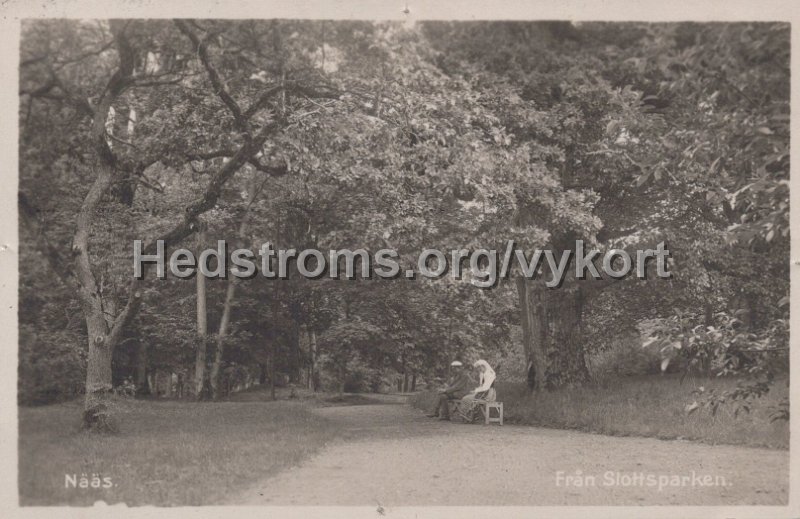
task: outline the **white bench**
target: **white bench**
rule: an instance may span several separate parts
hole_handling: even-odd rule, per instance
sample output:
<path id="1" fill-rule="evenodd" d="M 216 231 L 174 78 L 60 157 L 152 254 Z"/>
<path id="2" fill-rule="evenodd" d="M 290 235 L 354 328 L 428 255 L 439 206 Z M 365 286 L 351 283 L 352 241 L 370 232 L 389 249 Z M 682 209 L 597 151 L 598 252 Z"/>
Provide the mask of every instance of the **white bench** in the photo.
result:
<path id="1" fill-rule="evenodd" d="M 486 425 L 493 423 L 497 423 L 502 426 L 504 419 L 503 403 L 498 401 L 491 402 L 484 400 L 475 400 L 480 406 L 481 411 L 484 416 Z M 452 400 L 448 402 L 448 408 L 451 414 L 454 412 L 458 401 L 456 400 Z M 492 409 L 496 409 L 496 417 L 492 417 Z"/>
<path id="2" fill-rule="evenodd" d="M 485 400 L 476 400 L 480 406 L 483 414 L 485 424 L 496 423 L 503 425 L 503 402 L 489 402 Z M 451 416 L 454 414 L 459 401 L 457 400 L 449 400 L 447 403 L 447 408 Z M 497 417 L 492 417 L 492 408 L 497 410 Z"/>
<path id="3" fill-rule="evenodd" d="M 503 408 L 503 403 L 498 401 L 490 402 L 483 400 L 478 400 L 485 418 L 485 424 L 498 423 L 501 427 L 503 424 L 504 415 Z M 493 418 L 491 415 L 491 410 L 496 408 L 497 412 L 497 417 Z"/>

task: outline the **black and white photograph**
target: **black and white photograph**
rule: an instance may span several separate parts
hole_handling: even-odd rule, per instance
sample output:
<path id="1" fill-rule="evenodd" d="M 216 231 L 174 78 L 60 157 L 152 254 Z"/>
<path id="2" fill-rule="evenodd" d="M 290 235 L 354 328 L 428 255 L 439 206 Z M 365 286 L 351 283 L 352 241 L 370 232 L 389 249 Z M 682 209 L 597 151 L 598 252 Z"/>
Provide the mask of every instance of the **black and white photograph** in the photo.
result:
<path id="1" fill-rule="evenodd" d="M 4 442 L 17 459 L 5 459 L 10 509 L 75 514 L 74 507 L 157 508 L 228 506 L 264 517 L 282 512 L 374 517 L 483 517 L 548 507 L 546 516 L 621 506 L 636 516 L 796 517 L 800 509 L 790 483 L 790 271 L 794 270 L 790 214 L 791 42 L 796 5 L 696 2 L 698 10 L 650 17 L 638 2 L 609 2 L 609 9 L 539 11 L 540 4 L 393 2 L 280 3 L 163 4 L 54 2 L 30 9 L 13 1 L 2 7 L 14 46 L 3 50 L 6 157 L 3 236 L 4 328 L 8 335 L 4 397 Z"/>

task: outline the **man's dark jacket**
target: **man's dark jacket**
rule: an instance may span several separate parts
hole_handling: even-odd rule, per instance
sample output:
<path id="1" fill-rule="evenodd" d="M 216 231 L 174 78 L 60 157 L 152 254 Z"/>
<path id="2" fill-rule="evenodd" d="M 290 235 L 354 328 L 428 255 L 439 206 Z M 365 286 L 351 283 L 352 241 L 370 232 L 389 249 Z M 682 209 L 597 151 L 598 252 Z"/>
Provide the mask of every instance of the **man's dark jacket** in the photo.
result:
<path id="1" fill-rule="evenodd" d="M 460 399 L 471 391 L 473 385 L 472 381 L 465 371 L 461 371 L 452 379 L 450 383 L 443 391 L 450 399 Z"/>

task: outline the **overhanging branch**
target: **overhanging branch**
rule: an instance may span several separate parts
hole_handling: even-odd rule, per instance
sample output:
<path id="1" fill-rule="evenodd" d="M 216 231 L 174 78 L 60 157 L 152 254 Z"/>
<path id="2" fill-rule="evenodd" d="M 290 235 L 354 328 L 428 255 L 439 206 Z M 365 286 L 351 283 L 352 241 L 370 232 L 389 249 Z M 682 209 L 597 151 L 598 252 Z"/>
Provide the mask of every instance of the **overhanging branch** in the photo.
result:
<path id="1" fill-rule="evenodd" d="M 158 241 L 163 241 L 165 249 L 192 234 L 196 230 L 199 216 L 214 207 L 220 195 L 224 185 L 243 165 L 254 159 L 255 155 L 259 152 L 270 135 L 281 127 L 282 122 L 275 121 L 263 127 L 254 137 L 248 139 L 246 143 L 234 153 L 232 157 L 214 173 L 202 196 L 195 200 L 186 208 L 183 218 L 171 229 L 143 248 L 143 255 L 151 255 L 156 252 Z M 121 336 L 124 328 L 136 313 L 141 302 L 140 287 L 144 280 L 133 277 L 130 283 L 126 305 L 115 321 L 111 331 L 111 336 Z"/>
<path id="2" fill-rule="evenodd" d="M 175 24 L 178 28 L 192 43 L 195 48 L 201 62 L 206 70 L 215 92 L 231 113 L 237 126 L 241 130 L 246 130 L 246 119 L 242 116 L 242 111 L 238 104 L 229 93 L 220 76 L 216 69 L 211 62 L 208 52 L 208 38 L 200 40 L 185 21 L 181 20 L 174 20 Z"/>

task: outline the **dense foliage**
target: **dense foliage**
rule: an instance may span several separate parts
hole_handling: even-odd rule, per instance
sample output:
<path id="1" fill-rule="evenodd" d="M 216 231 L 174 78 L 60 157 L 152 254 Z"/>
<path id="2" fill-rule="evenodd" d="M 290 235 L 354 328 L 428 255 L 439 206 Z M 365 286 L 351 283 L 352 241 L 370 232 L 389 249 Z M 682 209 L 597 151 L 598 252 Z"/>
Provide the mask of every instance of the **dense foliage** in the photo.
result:
<path id="1" fill-rule="evenodd" d="M 740 395 L 713 395 L 706 403 L 758 394 L 777 371 L 788 369 L 789 27 L 781 24 L 423 23 L 410 27 L 395 23 L 266 21 L 46 21 L 23 25 L 20 90 L 20 209 L 21 213 L 20 400 L 38 403 L 77 394 L 96 350 L 110 343 L 112 386 L 134 380 L 140 392 L 160 391 L 156 373 L 174 374 L 181 389 L 194 376 L 196 361 L 208 367 L 210 388 L 179 393 L 218 396 L 258 381 L 342 390 L 413 389 L 418 379 L 431 382 L 445 375 L 449 360 L 487 358 L 504 378 L 531 377 L 530 363 L 543 362 L 532 348 L 534 310 L 520 300 L 537 287 L 516 283 L 518 271 L 489 289 L 477 289 L 466 280 L 309 280 L 293 274 L 287 279 L 209 280 L 201 290 L 194 279 L 130 282 L 133 239 L 170 238 L 172 248 L 206 249 L 221 239 L 255 249 L 266 241 L 278 248 L 397 249 L 404 266 L 413 266 L 421 249 L 502 248 L 510 238 L 523 248 L 565 248 L 576 238 L 602 249 L 648 247 L 665 240 L 672 252 L 672 280 L 571 281 L 558 291 L 577 294 L 577 321 L 564 322 L 580 334 L 571 354 L 576 359 L 634 341 L 659 352 L 660 369 L 697 369 L 713 374 L 749 375 Z M 581 375 L 556 377 L 540 365 L 540 388 L 581 380 Z M 197 298 L 207 300 L 206 329 L 198 329 Z"/>

